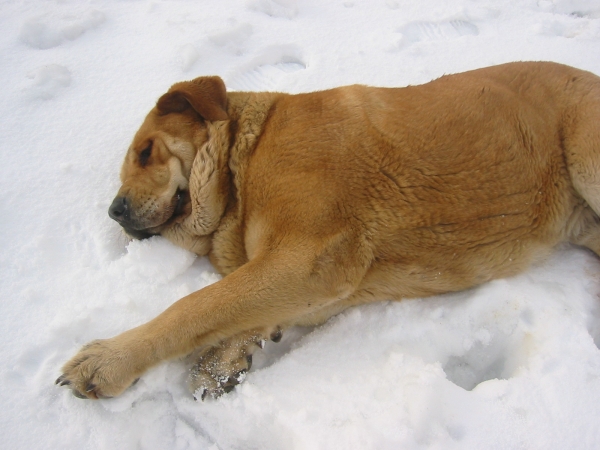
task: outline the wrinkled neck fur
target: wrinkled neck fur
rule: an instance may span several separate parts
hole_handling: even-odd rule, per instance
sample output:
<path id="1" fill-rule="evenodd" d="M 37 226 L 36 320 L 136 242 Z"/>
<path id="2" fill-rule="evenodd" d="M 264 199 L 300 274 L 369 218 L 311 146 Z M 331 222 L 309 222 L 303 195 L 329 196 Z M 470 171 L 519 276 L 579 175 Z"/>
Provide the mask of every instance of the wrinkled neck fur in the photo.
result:
<path id="1" fill-rule="evenodd" d="M 231 172 L 232 184 L 235 193 L 234 197 L 240 207 L 242 201 L 240 194 L 245 176 L 245 169 L 248 165 L 248 161 L 254 151 L 272 109 L 277 100 L 288 94 L 276 93 L 265 93 L 235 92 L 228 94 L 228 112 L 230 119 L 231 146 L 229 153 L 229 168 Z"/>

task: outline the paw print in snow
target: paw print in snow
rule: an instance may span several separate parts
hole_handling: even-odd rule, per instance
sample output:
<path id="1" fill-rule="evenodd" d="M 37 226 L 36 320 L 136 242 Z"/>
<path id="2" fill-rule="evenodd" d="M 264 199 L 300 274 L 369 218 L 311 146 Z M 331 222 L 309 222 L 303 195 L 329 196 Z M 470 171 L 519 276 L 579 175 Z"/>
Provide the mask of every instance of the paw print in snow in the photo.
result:
<path id="1" fill-rule="evenodd" d="M 465 20 L 452 20 L 441 22 L 422 22 L 418 21 L 409 23 L 397 30 L 403 36 L 398 46 L 410 45 L 417 42 L 455 39 L 464 36 L 475 36 L 479 34 L 479 28 L 474 24 Z"/>
<path id="2" fill-rule="evenodd" d="M 248 5 L 251 10 L 263 13 L 271 17 L 291 19 L 295 18 L 298 14 L 298 9 L 297 0 L 252 0 Z"/>
<path id="3" fill-rule="evenodd" d="M 39 49 L 46 49 L 58 46 L 65 40 L 74 40 L 78 38 L 88 30 L 97 27 L 105 21 L 105 16 L 101 11 L 93 10 L 79 15 L 66 15 L 57 17 L 52 15 L 44 16 L 29 20 L 23 23 L 19 35 L 20 40 L 31 47 Z"/>
<path id="4" fill-rule="evenodd" d="M 576 17 L 596 19 L 600 17 L 600 3 L 596 0 L 540 0 L 537 4 L 538 8 L 544 11 Z"/>
<path id="5" fill-rule="evenodd" d="M 54 98 L 63 89 L 67 87 L 71 84 L 71 73 L 66 67 L 55 64 L 51 64 L 40 67 L 27 75 L 32 81 L 28 89 L 34 97 L 44 100 L 48 100 Z"/>
<path id="6" fill-rule="evenodd" d="M 242 90 L 277 90 L 281 88 L 281 83 L 285 82 L 286 78 L 296 72 L 306 69 L 307 65 L 303 59 L 301 50 L 293 45 L 280 45 L 265 48 L 260 54 L 228 77 L 228 83 L 233 89 Z"/>
<path id="7" fill-rule="evenodd" d="M 241 55 L 245 51 L 245 46 L 253 33 L 253 30 L 251 25 L 247 23 L 242 23 L 229 30 L 211 35 L 208 40 L 218 47 L 237 55 Z"/>

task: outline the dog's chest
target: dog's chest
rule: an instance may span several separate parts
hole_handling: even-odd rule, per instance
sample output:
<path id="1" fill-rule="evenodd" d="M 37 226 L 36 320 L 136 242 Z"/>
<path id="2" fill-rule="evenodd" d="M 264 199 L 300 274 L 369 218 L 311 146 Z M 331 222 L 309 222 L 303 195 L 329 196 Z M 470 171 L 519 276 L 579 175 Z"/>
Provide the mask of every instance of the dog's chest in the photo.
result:
<path id="1" fill-rule="evenodd" d="M 244 244 L 244 239 L 242 233 L 242 223 L 234 207 L 223 216 L 218 229 L 213 233 L 212 247 L 209 256 L 211 262 L 219 272 L 224 276 L 234 271 L 249 261 Z"/>

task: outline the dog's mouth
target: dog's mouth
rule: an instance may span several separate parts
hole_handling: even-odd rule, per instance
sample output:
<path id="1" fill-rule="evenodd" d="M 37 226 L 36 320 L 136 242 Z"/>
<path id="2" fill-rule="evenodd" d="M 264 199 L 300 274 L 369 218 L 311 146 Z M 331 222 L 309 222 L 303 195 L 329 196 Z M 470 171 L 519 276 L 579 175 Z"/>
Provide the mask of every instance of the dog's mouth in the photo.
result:
<path id="1" fill-rule="evenodd" d="M 172 211 L 171 213 L 163 222 L 155 226 L 161 226 L 165 224 L 174 218 L 180 216 L 183 212 L 185 201 L 186 191 L 179 189 L 177 190 L 171 199 L 168 205 L 167 209 Z"/>
<path id="2" fill-rule="evenodd" d="M 166 221 L 170 223 L 179 220 L 189 215 L 190 211 L 189 207 L 191 202 L 189 192 L 190 191 L 178 189 L 176 192 L 174 198 L 175 206 L 172 216 Z"/>
<path id="3" fill-rule="evenodd" d="M 178 215 L 182 213 L 185 205 L 186 201 L 189 201 L 189 192 L 186 190 L 182 190 L 178 189 L 175 196 L 177 200 L 176 208 L 174 212 L 174 215 Z"/>
<path id="4" fill-rule="evenodd" d="M 127 212 L 116 217 L 113 207 L 109 210 L 110 217 L 117 221 L 128 235 L 133 238 L 138 240 L 142 240 L 161 233 L 166 228 L 182 220 L 189 215 L 191 208 L 190 194 L 187 190 L 178 189 L 172 199 L 170 204 L 172 208 L 172 214 L 166 220 L 159 224 L 146 228 L 136 228 L 128 221 L 129 217 Z"/>

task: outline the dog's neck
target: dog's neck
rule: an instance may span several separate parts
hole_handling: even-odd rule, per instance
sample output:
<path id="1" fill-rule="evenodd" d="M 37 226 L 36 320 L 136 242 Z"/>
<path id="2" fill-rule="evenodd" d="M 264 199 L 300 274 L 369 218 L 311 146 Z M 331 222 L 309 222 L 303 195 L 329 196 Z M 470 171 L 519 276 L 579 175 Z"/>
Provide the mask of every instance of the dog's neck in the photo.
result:
<path id="1" fill-rule="evenodd" d="M 228 94 L 228 113 L 230 118 L 229 127 L 231 139 L 229 153 L 229 168 L 231 172 L 232 185 L 235 190 L 234 198 L 240 206 L 242 201 L 240 194 L 245 178 L 245 171 L 249 159 L 254 151 L 259 138 L 267 121 L 271 109 L 277 100 L 287 94 L 275 93 L 260 93 L 236 92 Z"/>
<path id="2" fill-rule="evenodd" d="M 211 242 L 212 246 L 209 256 L 212 263 L 222 275 L 226 275 L 247 262 L 243 233 L 244 189 L 246 178 L 246 169 L 269 117 L 270 112 L 277 100 L 287 94 L 273 93 L 240 93 L 228 93 L 228 113 L 230 118 L 229 127 L 231 139 L 228 153 L 229 183 L 229 198 L 225 213 L 221 219 L 217 230 L 213 233 Z"/>
<path id="3" fill-rule="evenodd" d="M 227 273 L 245 262 L 246 258 L 241 233 L 241 216 L 243 209 L 243 189 L 246 168 L 268 118 L 270 111 L 277 99 L 287 94 L 275 93 L 274 94 L 238 92 L 228 94 L 228 121 L 208 123 L 209 140 L 198 150 L 190 176 L 189 186 L 191 198 L 191 212 L 185 219 L 162 231 L 162 235 L 174 243 L 199 255 L 205 255 L 210 252 L 211 260 L 221 273 Z"/>

